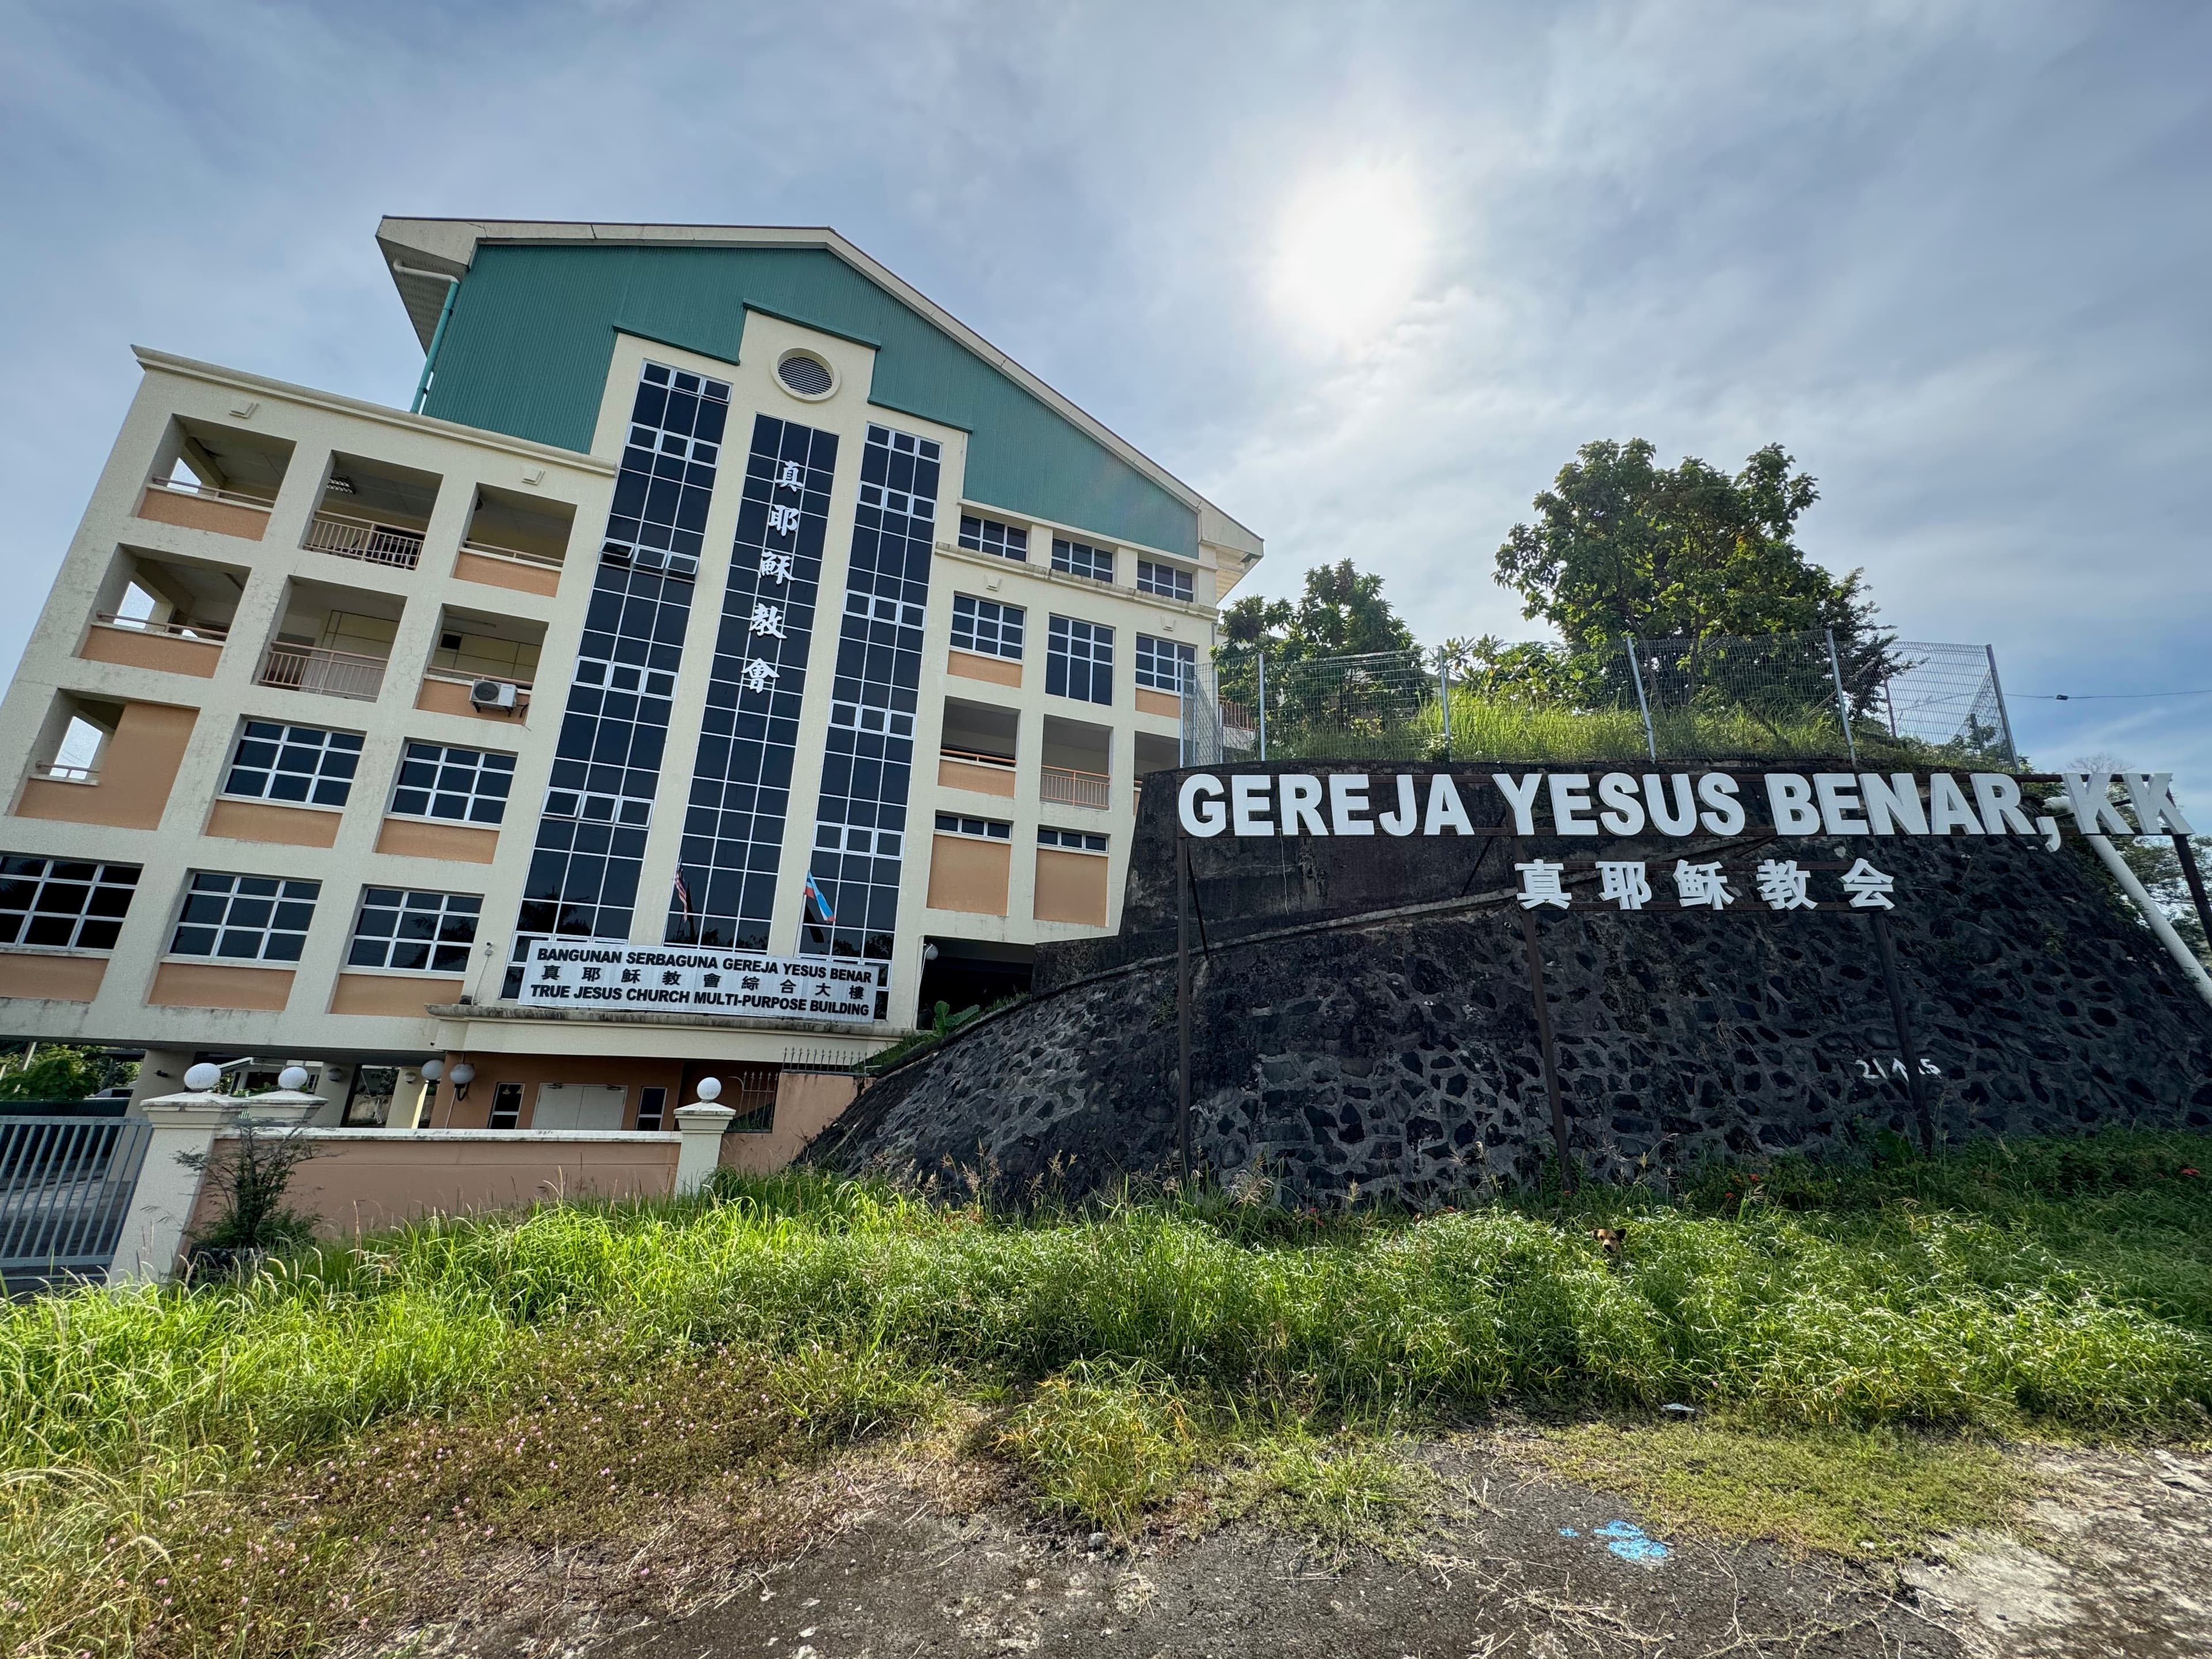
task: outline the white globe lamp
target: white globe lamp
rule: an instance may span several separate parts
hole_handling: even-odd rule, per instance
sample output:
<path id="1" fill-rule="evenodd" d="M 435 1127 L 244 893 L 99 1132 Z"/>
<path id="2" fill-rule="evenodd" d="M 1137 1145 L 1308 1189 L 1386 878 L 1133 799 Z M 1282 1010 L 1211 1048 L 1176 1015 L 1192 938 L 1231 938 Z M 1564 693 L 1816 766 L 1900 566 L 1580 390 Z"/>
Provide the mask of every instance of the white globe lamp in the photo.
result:
<path id="1" fill-rule="evenodd" d="M 456 1087 L 465 1087 L 471 1082 L 476 1075 L 476 1069 L 465 1060 L 453 1066 L 450 1076 Z"/>
<path id="2" fill-rule="evenodd" d="M 722 1091 L 722 1085 L 720 1079 L 711 1077 L 702 1079 L 697 1085 L 696 1094 L 701 1102 L 712 1103 L 718 1099 Z"/>
<path id="3" fill-rule="evenodd" d="M 278 1079 L 279 1087 L 284 1091 L 295 1092 L 304 1090 L 311 1076 L 307 1069 L 295 1064 L 287 1066 L 280 1073 Z"/>
<path id="4" fill-rule="evenodd" d="M 433 1059 L 423 1065 L 421 1069 L 421 1075 L 425 1081 L 434 1085 L 445 1077 L 447 1068 L 443 1060 Z"/>
<path id="5" fill-rule="evenodd" d="M 212 1091 L 221 1083 L 222 1075 L 221 1067 L 210 1062 L 200 1062 L 190 1067 L 185 1073 L 184 1080 L 188 1089 L 202 1092 Z"/>

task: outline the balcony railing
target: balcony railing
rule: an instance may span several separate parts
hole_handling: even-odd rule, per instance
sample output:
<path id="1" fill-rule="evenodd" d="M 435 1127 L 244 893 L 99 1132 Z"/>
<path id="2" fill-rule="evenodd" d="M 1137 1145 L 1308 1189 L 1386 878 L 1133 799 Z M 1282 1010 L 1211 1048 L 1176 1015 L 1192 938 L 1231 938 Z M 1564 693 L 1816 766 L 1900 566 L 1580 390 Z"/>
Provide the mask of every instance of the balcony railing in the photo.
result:
<path id="1" fill-rule="evenodd" d="M 1015 770 L 1016 762 L 1013 757 L 967 750 L 948 745 L 940 747 L 941 758 L 948 761 L 1010 771 Z"/>
<path id="2" fill-rule="evenodd" d="M 319 510 L 311 520 L 302 545 L 306 548 L 390 567 L 411 569 L 418 564 L 423 544 L 423 532 Z"/>
<path id="3" fill-rule="evenodd" d="M 1042 768 L 1040 793 L 1042 800 L 1103 810 L 1110 805 L 1110 775 L 1049 766 Z"/>
<path id="4" fill-rule="evenodd" d="M 31 769 L 32 776 L 35 779 L 62 783 L 85 785 L 97 785 L 100 775 L 96 768 L 70 765 L 57 762 L 34 763 Z"/>
<path id="5" fill-rule="evenodd" d="M 1256 716 L 1254 706 L 1224 699 L 1218 702 L 1220 724 L 1226 729 L 1248 732 L 1256 729 Z"/>
<path id="6" fill-rule="evenodd" d="M 270 646 L 257 677 L 259 684 L 361 701 L 374 701 L 380 694 L 387 659 L 348 653 L 279 643 Z"/>
<path id="7" fill-rule="evenodd" d="M 188 623 L 161 622 L 109 613 L 96 613 L 94 618 L 95 624 L 127 631 L 221 644 L 228 639 L 228 629 Z"/>
<path id="8" fill-rule="evenodd" d="M 149 482 L 149 489 L 218 502 L 267 513 L 273 511 L 273 499 L 222 489 L 188 480 L 171 478 L 156 478 Z"/>
<path id="9" fill-rule="evenodd" d="M 460 543 L 460 551 L 492 558 L 510 561 L 536 567 L 558 570 L 563 568 L 565 559 L 560 555 L 549 555 L 483 543 L 470 538 Z"/>

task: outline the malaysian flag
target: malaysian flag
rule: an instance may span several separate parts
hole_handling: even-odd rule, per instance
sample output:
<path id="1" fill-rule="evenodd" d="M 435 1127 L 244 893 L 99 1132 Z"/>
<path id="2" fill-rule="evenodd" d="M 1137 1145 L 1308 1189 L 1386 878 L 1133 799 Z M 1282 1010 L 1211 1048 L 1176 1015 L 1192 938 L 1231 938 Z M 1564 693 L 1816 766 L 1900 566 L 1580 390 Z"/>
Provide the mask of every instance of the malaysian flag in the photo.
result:
<path id="1" fill-rule="evenodd" d="M 835 923 L 835 908 L 824 890 L 810 870 L 805 878 L 804 890 L 805 896 L 815 905 L 820 921 L 825 923 Z"/>
<path id="2" fill-rule="evenodd" d="M 687 924 L 696 933 L 696 923 L 691 896 L 680 866 L 676 871 L 673 880 L 673 896 Z"/>

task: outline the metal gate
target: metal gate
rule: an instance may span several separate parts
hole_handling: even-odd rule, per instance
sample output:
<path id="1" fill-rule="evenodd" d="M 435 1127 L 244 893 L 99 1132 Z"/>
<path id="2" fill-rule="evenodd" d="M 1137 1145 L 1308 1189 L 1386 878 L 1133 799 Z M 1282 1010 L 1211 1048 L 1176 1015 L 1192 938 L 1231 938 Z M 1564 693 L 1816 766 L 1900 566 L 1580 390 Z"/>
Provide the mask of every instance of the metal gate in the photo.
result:
<path id="1" fill-rule="evenodd" d="M 21 1281 L 99 1274 L 109 1267 L 131 1200 L 153 1126 L 143 1118 L 0 1115 L 0 1276 L 14 1289 Z"/>

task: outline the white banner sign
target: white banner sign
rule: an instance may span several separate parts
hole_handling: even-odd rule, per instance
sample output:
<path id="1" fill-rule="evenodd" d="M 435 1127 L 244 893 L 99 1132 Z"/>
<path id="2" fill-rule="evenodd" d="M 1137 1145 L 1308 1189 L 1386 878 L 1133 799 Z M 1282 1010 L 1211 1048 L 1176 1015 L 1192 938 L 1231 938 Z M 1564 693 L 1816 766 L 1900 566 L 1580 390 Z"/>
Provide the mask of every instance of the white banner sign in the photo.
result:
<path id="1" fill-rule="evenodd" d="M 877 992 L 885 988 L 887 964 L 828 958 L 786 958 L 676 945 L 640 945 L 606 941 L 538 940 L 532 945 L 520 999 L 527 1004 L 574 1009 L 600 1008 L 863 1024 L 875 1021 Z"/>

